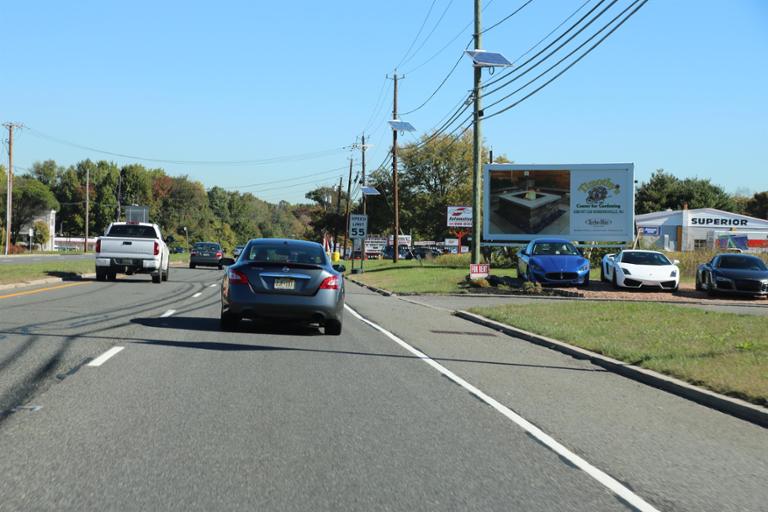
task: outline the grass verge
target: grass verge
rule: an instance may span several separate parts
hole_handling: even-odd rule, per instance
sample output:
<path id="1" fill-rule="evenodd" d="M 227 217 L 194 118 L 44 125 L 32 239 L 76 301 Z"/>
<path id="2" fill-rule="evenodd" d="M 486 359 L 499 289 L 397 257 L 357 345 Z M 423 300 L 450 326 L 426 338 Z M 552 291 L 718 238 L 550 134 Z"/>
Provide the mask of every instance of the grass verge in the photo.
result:
<path id="1" fill-rule="evenodd" d="M 30 263 L 8 264 L 4 264 L 0 265 L 0 284 L 16 283 L 52 277 L 72 278 L 80 274 L 95 272 L 95 264 L 93 260 L 60 260 L 52 257 L 50 261 Z"/>
<path id="2" fill-rule="evenodd" d="M 535 333 L 560 340 L 629 363 L 673 376 L 720 393 L 744 399 L 764 406 L 768 405 L 768 317 L 706 311 L 682 306 L 650 303 L 624 303 L 558 302 L 555 308 L 552 304 L 518 304 L 484 308 L 473 308 L 471 312 Z"/>
<path id="3" fill-rule="evenodd" d="M 455 263 L 449 259 L 441 259 L 427 260 L 421 264 L 416 260 L 402 260 L 396 264 L 388 260 L 367 260 L 364 265 L 365 273 L 355 275 L 354 279 L 368 285 L 388 290 L 397 293 L 422 293 L 429 294 L 452 293 L 461 293 L 469 291 L 460 285 L 469 271 L 469 265 L 462 260 Z M 516 270 L 512 268 L 492 268 L 492 274 L 498 276 L 507 276 L 516 277 Z M 591 271 L 591 280 L 599 280 L 599 269 Z M 344 262 L 348 273 L 351 268 L 351 261 Z M 355 268 L 359 268 L 360 261 L 355 261 Z"/>

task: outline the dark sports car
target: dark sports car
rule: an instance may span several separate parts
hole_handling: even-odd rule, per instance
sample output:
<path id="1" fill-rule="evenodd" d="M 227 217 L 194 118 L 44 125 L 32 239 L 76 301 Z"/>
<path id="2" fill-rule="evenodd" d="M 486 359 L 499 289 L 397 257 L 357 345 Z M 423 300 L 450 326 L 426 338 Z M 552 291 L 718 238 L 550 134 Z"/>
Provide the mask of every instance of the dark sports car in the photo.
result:
<path id="1" fill-rule="evenodd" d="M 768 268 L 761 259 L 753 255 L 743 254 L 726 253 L 716 255 L 707 263 L 698 266 L 696 274 L 696 290 L 707 290 L 711 294 L 719 292 L 750 295 L 768 295 Z"/>
<path id="2" fill-rule="evenodd" d="M 541 238 L 530 242 L 525 248 L 517 253 L 518 260 L 517 269 L 518 277 L 522 280 L 539 282 L 543 284 L 574 286 L 589 286 L 590 263 L 570 241 L 564 239 L 548 238 Z"/>
<path id="3" fill-rule="evenodd" d="M 248 242 L 236 263 L 227 259 L 226 263 L 232 263 L 225 274 L 221 291 L 221 327 L 226 330 L 234 329 L 242 318 L 268 318 L 319 324 L 324 327 L 325 334 L 337 335 L 341 334 L 345 292 L 342 265 L 332 265 L 321 244 L 313 242 L 288 239 L 255 239 Z"/>

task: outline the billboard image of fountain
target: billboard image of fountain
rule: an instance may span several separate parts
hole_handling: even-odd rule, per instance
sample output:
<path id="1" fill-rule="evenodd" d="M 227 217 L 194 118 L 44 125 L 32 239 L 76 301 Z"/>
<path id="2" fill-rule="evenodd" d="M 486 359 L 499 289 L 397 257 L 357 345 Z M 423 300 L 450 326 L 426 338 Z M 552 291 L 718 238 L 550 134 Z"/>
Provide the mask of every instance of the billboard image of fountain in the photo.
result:
<path id="1" fill-rule="evenodd" d="M 570 173 L 566 171 L 513 171 L 511 172 L 490 173 L 490 219 L 491 233 L 520 233 L 561 235 L 568 234 L 570 229 L 568 218 L 570 202 Z"/>

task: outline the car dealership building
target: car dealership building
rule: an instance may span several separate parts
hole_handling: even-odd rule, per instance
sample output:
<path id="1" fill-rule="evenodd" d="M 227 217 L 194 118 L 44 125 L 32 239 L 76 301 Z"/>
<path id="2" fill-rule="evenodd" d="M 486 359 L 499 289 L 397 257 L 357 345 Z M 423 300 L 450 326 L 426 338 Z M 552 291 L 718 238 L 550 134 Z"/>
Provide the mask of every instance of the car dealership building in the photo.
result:
<path id="1" fill-rule="evenodd" d="M 652 245 L 659 249 L 689 251 L 702 249 L 739 249 L 743 251 L 755 251 L 768 252 L 768 220 L 747 216 L 710 208 L 694 209 L 670 210 L 639 215 L 635 216 L 637 232 L 643 241 L 642 245 L 648 247 Z"/>

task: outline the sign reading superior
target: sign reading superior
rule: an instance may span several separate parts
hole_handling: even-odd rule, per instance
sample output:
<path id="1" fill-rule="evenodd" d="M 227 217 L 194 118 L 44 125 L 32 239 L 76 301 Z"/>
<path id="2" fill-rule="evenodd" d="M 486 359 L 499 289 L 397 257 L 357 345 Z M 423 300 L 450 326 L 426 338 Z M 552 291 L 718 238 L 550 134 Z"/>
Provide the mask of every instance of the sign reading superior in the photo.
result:
<path id="1" fill-rule="evenodd" d="M 483 238 L 487 241 L 522 241 L 549 236 L 577 241 L 612 241 L 619 242 L 632 240 L 634 235 L 634 164 L 579 164 L 533 165 L 487 164 L 484 168 Z"/>

